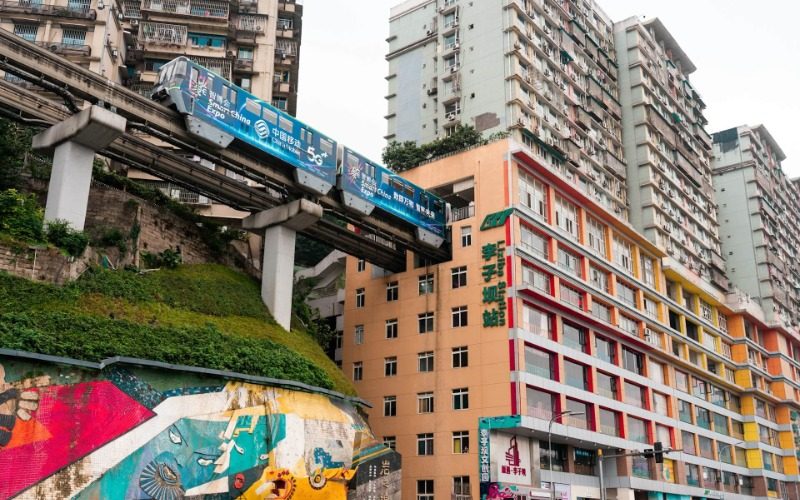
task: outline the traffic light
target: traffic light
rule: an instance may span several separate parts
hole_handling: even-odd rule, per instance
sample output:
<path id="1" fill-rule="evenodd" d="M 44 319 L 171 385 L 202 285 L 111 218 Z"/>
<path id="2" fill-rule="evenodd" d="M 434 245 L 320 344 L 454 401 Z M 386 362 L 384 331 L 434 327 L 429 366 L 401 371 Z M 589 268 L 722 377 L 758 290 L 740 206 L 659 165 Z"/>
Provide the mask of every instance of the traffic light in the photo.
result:
<path id="1" fill-rule="evenodd" d="M 664 455 L 663 446 L 661 442 L 655 442 L 654 445 L 653 454 L 656 463 L 663 463 L 664 457 Z"/>

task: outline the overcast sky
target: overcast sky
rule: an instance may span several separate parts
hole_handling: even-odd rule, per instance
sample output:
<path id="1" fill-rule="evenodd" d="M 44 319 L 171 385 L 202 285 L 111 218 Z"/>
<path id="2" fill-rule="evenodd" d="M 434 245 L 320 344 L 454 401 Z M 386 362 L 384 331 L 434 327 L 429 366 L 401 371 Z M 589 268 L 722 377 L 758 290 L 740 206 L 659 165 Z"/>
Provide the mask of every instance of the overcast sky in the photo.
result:
<path id="1" fill-rule="evenodd" d="M 706 113 L 710 133 L 742 124 L 764 124 L 787 155 L 783 168 L 792 177 L 800 176 L 800 47 L 800 29 L 796 26 L 800 15 L 800 3 L 793 0 L 649 0 L 601 0 L 600 5 L 614 21 L 634 15 L 660 18 L 698 69 L 690 78 L 708 106 Z M 384 145 L 387 83 L 385 79 L 388 66 L 386 61 L 389 9 L 400 0 L 304 0 L 304 9 L 298 115 L 303 121 L 378 162 Z M 470 0 L 498 2 L 502 0 Z"/>

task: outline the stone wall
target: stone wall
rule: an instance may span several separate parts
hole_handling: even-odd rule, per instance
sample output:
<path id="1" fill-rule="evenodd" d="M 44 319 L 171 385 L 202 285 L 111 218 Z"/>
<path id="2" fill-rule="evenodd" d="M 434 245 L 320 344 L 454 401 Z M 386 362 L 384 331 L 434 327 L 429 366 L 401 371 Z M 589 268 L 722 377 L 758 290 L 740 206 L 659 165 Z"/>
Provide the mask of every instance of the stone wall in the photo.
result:
<path id="1" fill-rule="evenodd" d="M 36 281 L 42 281 L 60 284 L 75 279 L 86 269 L 94 253 L 90 250 L 82 259 L 76 259 L 63 255 L 59 250 L 52 248 L 31 247 L 23 248 L 0 245 L 0 271 L 5 271 L 13 275 L 27 278 Z"/>

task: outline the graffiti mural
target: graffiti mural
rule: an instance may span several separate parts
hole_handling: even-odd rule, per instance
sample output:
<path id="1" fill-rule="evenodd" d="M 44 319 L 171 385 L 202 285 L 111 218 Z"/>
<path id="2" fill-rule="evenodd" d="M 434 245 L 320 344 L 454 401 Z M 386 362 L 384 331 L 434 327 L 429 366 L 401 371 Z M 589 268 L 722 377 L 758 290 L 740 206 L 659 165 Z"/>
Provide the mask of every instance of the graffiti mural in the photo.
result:
<path id="1" fill-rule="evenodd" d="M 254 382 L 234 375 L 175 370 L 141 360 L 115 361 L 95 366 L 70 360 L 38 360 L 32 355 L 0 355 L 0 498 L 139 499 L 174 500 L 187 498 L 400 500 L 401 457 L 375 439 L 358 409 L 360 402 L 332 393 L 310 390 L 277 381 Z"/>

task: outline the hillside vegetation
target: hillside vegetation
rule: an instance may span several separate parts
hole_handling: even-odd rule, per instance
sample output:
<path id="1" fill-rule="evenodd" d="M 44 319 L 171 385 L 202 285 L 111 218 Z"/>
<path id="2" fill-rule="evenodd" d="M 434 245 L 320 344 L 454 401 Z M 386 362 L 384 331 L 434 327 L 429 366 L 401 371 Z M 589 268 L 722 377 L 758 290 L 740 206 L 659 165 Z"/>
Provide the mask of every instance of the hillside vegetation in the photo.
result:
<path id="1" fill-rule="evenodd" d="M 257 284 L 247 276 L 219 265 L 204 264 L 183 266 L 141 274 L 129 271 L 91 270 L 78 280 L 63 287 L 42 284 L 0 273 L 0 347 L 94 361 L 118 355 L 297 381 L 354 395 L 353 387 L 310 335 L 302 331 L 287 332 L 274 322 L 262 302 Z"/>

